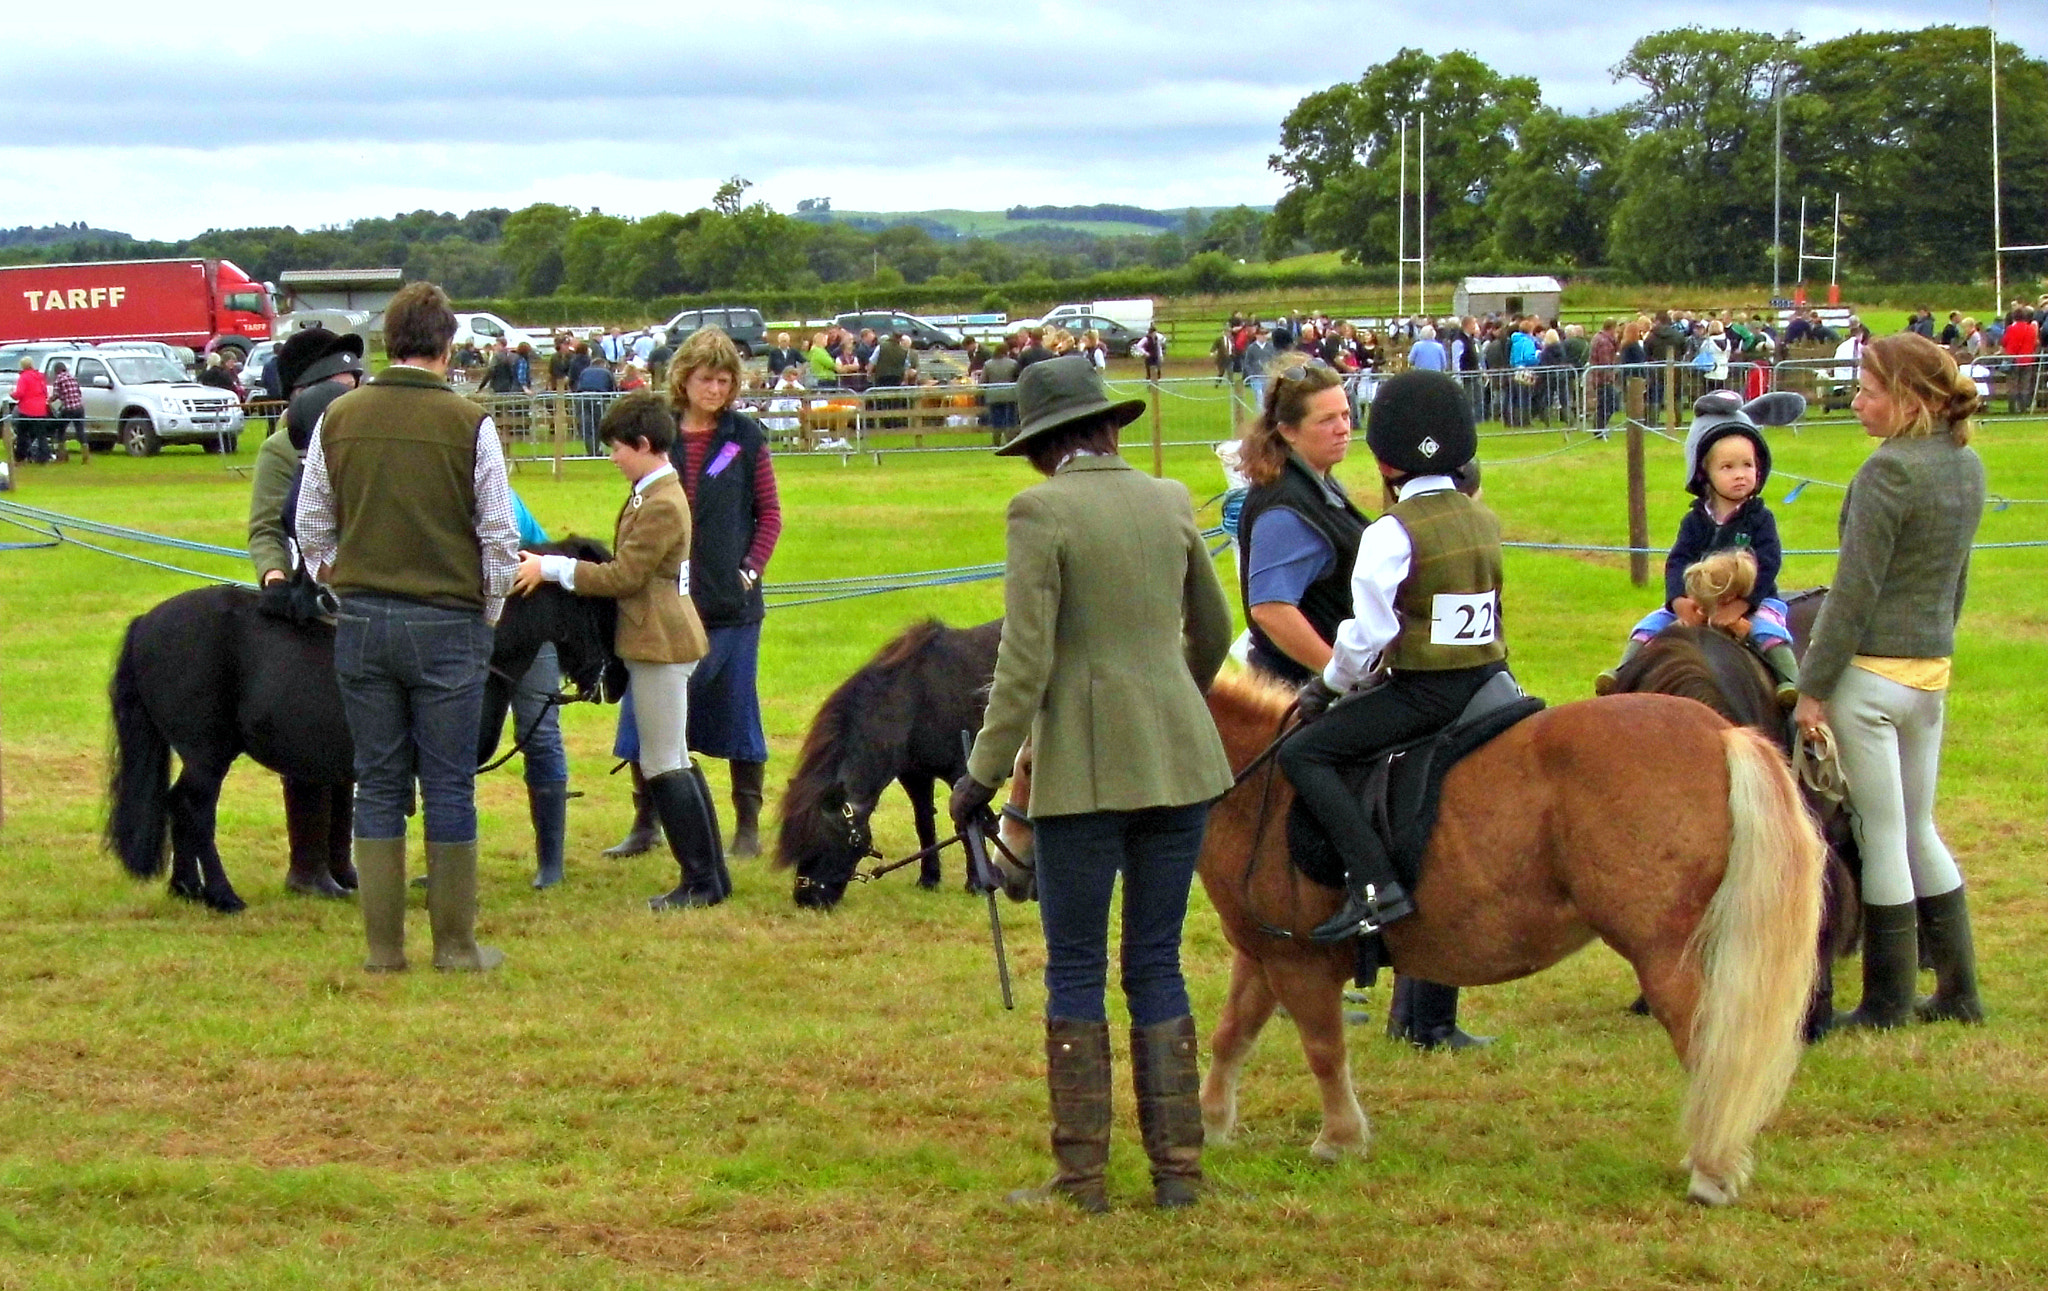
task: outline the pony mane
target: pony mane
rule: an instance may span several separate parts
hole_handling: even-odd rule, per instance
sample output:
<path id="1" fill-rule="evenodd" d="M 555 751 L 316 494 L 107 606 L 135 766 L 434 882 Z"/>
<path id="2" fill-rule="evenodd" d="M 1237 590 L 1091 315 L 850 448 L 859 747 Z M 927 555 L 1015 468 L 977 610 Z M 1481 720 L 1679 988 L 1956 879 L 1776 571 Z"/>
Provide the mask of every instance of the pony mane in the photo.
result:
<path id="1" fill-rule="evenodd" d="M 810 854 L 824 844 L 827 827 L 822 810 L 826 794 L 839 784 L 838 772 L 850 751 L 850 733 L 872 697 L 897 683 L 898 675 L 936 642 L 947 626 L 937 618 L 927 618 L 902 632 L 828 696 L 808 730 L 781 802 L 782 825 L 773 866 L 778 869 L 789 868 L 798 856 Z"/>
<path id="2" fill-rule="evenodd" d="M 549 554 L 564 555 L 594 563 L 608 563 L 613 557 L 607 545 L 596 539 L 570 534 L 562 538 L 531 548 L 536 554 Z"/>
<path id="3" fill-rule="evenodd" d="M 1747 648 L 1715 630 L 1678 625 L 1667 629 L 1649 642 L 1638 655 L 1617 672 L 1618 690 L 1625 693 L 1659 693 L 1694 699 L 1735 724 L 1752 727 L 1781 743 L 1784 737 L 1773 690 L 1765 681 L 1761 663 L 1750 656 Z"/>

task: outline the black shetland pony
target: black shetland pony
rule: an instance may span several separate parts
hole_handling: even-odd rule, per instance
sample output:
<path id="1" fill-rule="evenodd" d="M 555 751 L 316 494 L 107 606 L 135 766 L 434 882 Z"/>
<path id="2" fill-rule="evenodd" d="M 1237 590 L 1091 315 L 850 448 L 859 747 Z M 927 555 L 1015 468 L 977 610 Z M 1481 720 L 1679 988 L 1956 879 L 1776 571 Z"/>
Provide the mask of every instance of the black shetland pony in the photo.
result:
<path id="1" fill-rule="evenodd" d="M 1753 650 L 1719 630 L 1673 625 L 1648 642 L 1642 651 L 1617 671 L 1616 693 L 1656 693 L 1695 699 L 1736 724 L 1753 727 L 1791 757 L 1790 727 L 1775 698 L 1775 682 L 1765 663 Z M 1854 951 L 1861 937 L 1858 891 L 1860 856 L 1845 807 L 1801 785 L 1802 793 L 1828 847 L 1815 995 L 1804 1028 L 1809 1042 L 1824 1034 L 1832 1022 L 1832 961 Z M 1786 598 L 1796 651 L 1802 653 L 1827 589 L 1818 587 Z"/>
<path id="2" fill-rule="evenodd" d="M 334 673 L 334 628 L 324 623 L 297 625 L 261 614 L 255 591 L 216 585 L 176 595 L 130 622 L 110 687 L 113 721 L 106 844 L 136 878 L 156 878 L 169 863 L 171 893 L 228 914 L 246 908 L 225 874 L 215 842 L 216 806 L 231 763 L 244 754 L 283 776 L 292 860 L 288 886 L 299 892 L 340 897 L 356 885 L 349 855 L 353 750 Z M 530 597 L 511 597 L 497 629 L 479 739 L 480 763 L 496 748 L 514 687 L 546 641 L 556 643 L 563 673 L 585 698 L 605 689 L 616 699 L 619 677 L 612 652 L 616 607 L 609 599 L 576 597 L 551 584 Z M 593 560 L 610 559 L 602 543 L 572 537 L 543 549 Z M 174 783 L 170 776 L 173 752 L 182 766 Z"/>
<path id="3" fill-rule="evenodd" d="M 911 800 L 920 846 L 931 847 L 937 840 L 934 785 L 950 785 L 967 770 L 959 732 L 979 730 L 994 670 L 1002 620 L 956 630 L 934 619 L 916 624 L 891 642 L 828 697 L 813 722 L 784 795 L 776 866 L 796 868 L 793 897 L 798 906 L 826 909 L 837 906 L 861 861 L 871 853 L 870 817 L 889 782 L 899 782 Z M 918 884 L 929 889 L 941 883 L 941 866 L 935 853 L 923 859 Z"/>

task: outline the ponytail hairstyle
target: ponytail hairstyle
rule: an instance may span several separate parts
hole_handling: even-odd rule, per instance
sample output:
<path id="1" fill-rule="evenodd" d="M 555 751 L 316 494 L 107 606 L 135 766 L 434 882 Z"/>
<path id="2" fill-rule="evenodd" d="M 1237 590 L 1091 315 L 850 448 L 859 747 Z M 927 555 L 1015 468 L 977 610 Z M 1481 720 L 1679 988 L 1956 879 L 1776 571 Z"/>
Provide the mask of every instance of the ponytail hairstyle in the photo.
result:
<path id="1" fill-rule="evenodd" d="M 1971 419 L 1983 409 L 1976 382 L 1961 371 L 1951 353 L 1918 333 L 1904 332 L 1872 340 L 1863 347 L 1861 364 L 1879 383 L 1904 419 L 1890 434 L 1894 437 L 1926 436 L 1938 425 L 1947 425 L 1957 446 L 1967 445 L 1973 431 Z"/>
<path id="2" fill-rule="evenodd" d="M 1270 376 L 1261 414 L 1244 433 L 1239 447 L 1240 467 L 1255 486 L 1269 484 L 1279 478 L 1291 446 L 1279 431 L 1282 425 L 1299 425 L 1306 415 L 1309 399 L 1324 390 L 1341 386 L 1341 378 L 1335 370 L 1319 363 L 1296 364 Z"/>

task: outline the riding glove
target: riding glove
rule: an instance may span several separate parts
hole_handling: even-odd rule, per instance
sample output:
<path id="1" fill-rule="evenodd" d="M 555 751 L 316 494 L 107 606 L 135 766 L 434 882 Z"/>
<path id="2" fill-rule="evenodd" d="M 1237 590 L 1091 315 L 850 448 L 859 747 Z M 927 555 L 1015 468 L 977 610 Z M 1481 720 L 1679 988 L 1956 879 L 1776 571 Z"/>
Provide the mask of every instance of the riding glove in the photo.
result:
<path id="1" fill-rule="evenodd" d="M 953 786 L 948 806 L 949 815 L 956 827 L 964 832 L 967 825 L 976 822 L 987 809 L 997 792 L 996 788 L 981 784 L 970 773 L 962 776 Z"/>
<path id="2" fill-rule="evenodd" d="M 1333 702 L 1342 696 L 1325 682 L 1318 673 L 1302 684 L 1297 692 L 1295 703 L 1299 719 L 1304 724 L 1311 722 L 1322 715 Z"/>

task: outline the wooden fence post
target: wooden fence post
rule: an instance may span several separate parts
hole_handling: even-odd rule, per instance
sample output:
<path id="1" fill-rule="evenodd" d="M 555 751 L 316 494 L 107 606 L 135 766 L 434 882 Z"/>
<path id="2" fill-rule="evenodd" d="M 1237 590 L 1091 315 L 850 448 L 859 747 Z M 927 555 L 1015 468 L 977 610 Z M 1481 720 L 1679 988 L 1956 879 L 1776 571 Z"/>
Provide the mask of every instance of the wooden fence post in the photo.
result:
<path id="1" fill-rule="evenodd" d="M 1645 586 L 1648 580 L 1649 567 L 1646 549 L 1648 542 L 1643 426 L 1639 420 L 1631 418 L 1627 424 L 1626 445 L 1629 544 L 1633 550 L 1630 555 L 1631 584 L 1638 587 Z"/>
<path id="2" fill-rule="evenodd" d="M 1151 381 L 1149 385 L 1154 473 L 1156 478 L 1164 478 L 1162 409 L 1160 387 L 1158 381 Z"/>
<path id="3" fill-rule="evenodd" d="M 563 477 L 564 426 L 563 408 L 565 400 L 558 396 L 550 401 L 553 436 L 553 479 L 559 483 Z"/>

